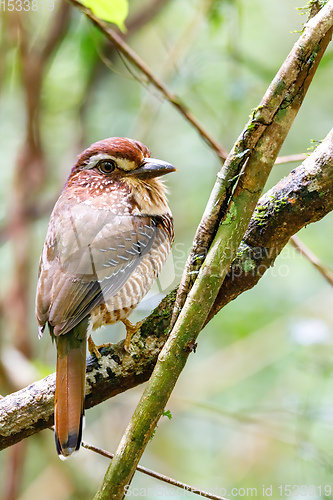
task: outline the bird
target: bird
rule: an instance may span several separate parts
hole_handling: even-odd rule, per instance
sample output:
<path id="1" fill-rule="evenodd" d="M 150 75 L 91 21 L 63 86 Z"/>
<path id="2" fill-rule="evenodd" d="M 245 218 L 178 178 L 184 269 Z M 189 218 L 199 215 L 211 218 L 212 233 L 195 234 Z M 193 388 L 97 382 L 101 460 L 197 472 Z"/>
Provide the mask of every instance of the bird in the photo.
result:
<path id="1" fill-rule="evenodd" d="M 54 414 L 56 447 L 59 457 L 64 460 L 80 448 L 84 413 L 86 360 L 86 347 L 100 357 L 100 353 L 91 338 L 90 332 L 102 326 L 122 321 L 127 329 L 124 347 L 129 353 L 131 337 L 141 324 L 133 325 L 127 318 L 152 286 L 166 261 L 174 239 L 173 218 L 167 201 L 165 185 L 160 177 L 176 170 L 172 164 L 151 157 L 150 150 L 141 142 L 127 138 L 112 137 L 94 143 L 80 154 L 53 209 L 40 259 L 36 297 L 36 315 L 40 338 L 47 324 L 57 350 L 55 404 Z"/>

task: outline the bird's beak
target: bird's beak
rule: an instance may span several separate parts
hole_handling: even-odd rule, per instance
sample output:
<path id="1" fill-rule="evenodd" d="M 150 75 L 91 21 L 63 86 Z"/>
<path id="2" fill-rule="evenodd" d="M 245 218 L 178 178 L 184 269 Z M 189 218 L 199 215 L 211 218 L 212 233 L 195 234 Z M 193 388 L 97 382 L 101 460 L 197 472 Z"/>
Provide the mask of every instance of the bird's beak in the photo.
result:
<path id="1" fill-rule="evenodd" d="M 148 179 L 165 175 L 165 174 L 176 171 L 176 168 L 171 164 L 158 159 L 150 158 L 145 158 L 143 162 L 139 168 L 127 172 L 127 175 L 131 176 L 135 176 L 141 179 Z"/>

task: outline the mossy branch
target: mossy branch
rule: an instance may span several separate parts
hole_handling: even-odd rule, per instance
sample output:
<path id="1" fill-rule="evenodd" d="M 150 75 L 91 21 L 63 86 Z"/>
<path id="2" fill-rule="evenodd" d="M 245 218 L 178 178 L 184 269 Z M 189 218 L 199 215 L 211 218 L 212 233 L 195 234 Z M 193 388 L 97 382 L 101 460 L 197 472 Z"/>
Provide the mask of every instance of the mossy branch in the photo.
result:
<path id="1" fill-rule="evenodd" d="M 304 226 L 317 221 L 333 210 L 333 129 L 328 136 L 302 164 L 260 199 L 235 258 L 206 321 L 207 322 L 224 306 L 243 292 L 253 287 L 271 266 L 292 235 L 298 232 Z M 147 319 L 141 329 L 132 339 L 132 357 L 123 350 L 123 341 L 102 351 L 102 358 L 98 361 L 93 357 L 89 357 L 87 365 L 86 408 L 94 406 L 109 398 L 141 383 L 149 379 L 159 354 L 166 340 L 176 294 L 173 290 L 160 304 Z M 52 425 L 53 421 L 55 378 L 55 373 L 17 392 L 0 399 L 0 450 L 12 445 L 21 440 Z"/>
<path id="2" fill-rule="evenodd" d="M 254 209 L 257 199 L 256 193 L 261 192 L 281 147 L 302 103 L 313 76 L 332 36 L 333 5 L 331 1 L 320 12 L 305 25 L 303 32 L 267 90 L 259 106 L 253 110 L 251 117 L 232 149 L 219 173 L 194 239 L 193 246 L 187 260 L 177 296 L 172 323 L 173 325 L 185 302 L 188 293 L 206 256 L 207 251 L 227 210 L 230 218 L 235 208 L 242 211 L 242 207 L 249 207 L 249 214 Z M 243 232 L 245 224 L 237 227 Z"/>

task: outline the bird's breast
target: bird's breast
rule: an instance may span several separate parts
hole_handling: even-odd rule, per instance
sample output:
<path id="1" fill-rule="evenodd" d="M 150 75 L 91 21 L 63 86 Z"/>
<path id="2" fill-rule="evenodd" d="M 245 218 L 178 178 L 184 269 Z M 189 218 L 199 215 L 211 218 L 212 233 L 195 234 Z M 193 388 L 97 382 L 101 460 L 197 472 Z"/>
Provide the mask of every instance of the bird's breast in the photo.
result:
<path id="1" fill-rule="evenodd" d="M 157 278 L 165 263 L 170 252 L 173 236 L 172 230 L 167 226 L 161 231 L 161 235 L 156 241 L 149 252 L 141 261 L 118 292 L 103 304 L 95 308 L 91 314 L 91 325 L 94 330 L 105 324 L 112 324 L 127 318 L 148 292 Z M 167 216 L 168 223 L 172 225 L 171 217 Z"/>

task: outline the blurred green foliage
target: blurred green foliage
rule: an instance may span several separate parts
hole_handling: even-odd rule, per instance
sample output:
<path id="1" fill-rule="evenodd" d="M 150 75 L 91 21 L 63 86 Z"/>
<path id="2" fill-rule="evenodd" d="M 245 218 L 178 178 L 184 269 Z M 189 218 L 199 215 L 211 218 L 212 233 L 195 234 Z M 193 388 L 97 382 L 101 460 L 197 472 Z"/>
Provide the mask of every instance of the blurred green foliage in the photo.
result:
<path id="1" fill-rule="evenodd" d="M 279 485 L 313 485 L 317 488 L 311 498 L 333 498 L 325 485 L 332 485 L 333 453 L 331 438 L 333 423 L 333 323 L 332 290 L 314 268 L 291 247 L 287 246 L 273 267 L 254 289 L 245 293 L 220 312 L 201 333 L 196 353 L 191 356 L 167 408 L 174 418 L 163 418 L 143 458 L 142 464 L 179 480 L 216 493 L 224 488 L 231 497 L 231 488 L 257 488 L 257 498 L 264 498 L 263 488 L 273 487 L 273 498 L 281 498 Z M 200 219 L 220 165 L 218 160 L 190 126 L 168 103 L 163 101 L 138 72 L 114 53 L 105 55 L 103 36 L 78 12 L 73 10 L 69 30 L 47 67 L 42 90 L 42 138 L 48 164 L 47 181 L 36 203 L 47 202 L 58 196 L 78 152 L 96 140 L 112 136 L 133 137 L 147 144 L 155 156 L 175 164 L 179 172 L 168 179 L 170 205 L 174 214 L 176 238 L 171 264 L 173 279 L 168 288 L 178 284 L 196 227 Z M 132 36 L 129 42 L 153 70 L 188 106 L 210 133 L 229 150 L 299 35 L 293 30 L 301 30 L 305 20 L 295 8 L 300 6 L 296 0 L 214 0 L 170 0 L 158 16 Z M 55 454 L 52 432 L 46 431 L 27 440 L 21 500 L 40 498 L 50 499 L 83 500 L 92 498 L 106 470 L 107 460 L 84 449 L 74 458 L 62 463 Z M 0 78 L 0 220 L 4 228 L 12 206 L 14 170 L 18 150 L 24 139 L 26 120 L 17 41 L 13 33 L 7 46 L 1 33 L 2 55 Z M 313 140 L 322 140 L 332 125 L 333 47 L 325 55 L 281 154 L 305 153 Z M 88 411 L 84 440 L 114 452 L 142 391 L 141 386 Z M 39 343 L 33 309 L 39 257 L 49 218 L 48 213 L 31 226 L 31 281 L 30 288 L 31 314 L 27 321 L 27 332 L 33 345 L 35 378 L 54 371 L 55 350 L 46 333 Z M 332 215 L 301 231 L 300 237 L 326 264 L 332 266 Z M 44 39 L 53 20 L 54 12 L 38 11 L 25 14 L 32 47 Z M 0 246 L 0 294 L 5 296 L 13 278 L 13 253 L 9 239 Z M 153 479 L 137 473 L 131 487 L 151 489 L 149 498 L 158 498 L 160 489 L 165 487 Z M 123 327 L 117 325 L 96 334 L 97 343 L 124 337 Z M 295 163 L 275 166 L 268 182 L 267 189 L 291 171 Z M 8 352 L 12 342 L 10 327 L 2 322 L 1 356 Z M 0 453 L 0 492 L 4 488 L 10 450 Z M 150 4 L 131 0 L 130 15 Z M 182 499 L 186 493 L 170 489 L 169 496 Z M 146 313 L 144 305 L 132 315 L 137 320 Z M 7 20 L 4 15 L 1 19 L 2 30 Z M 148 307 L 157 303 L 153 296 Z M 100 56 L 108 65 L 99 64 Z"/>

